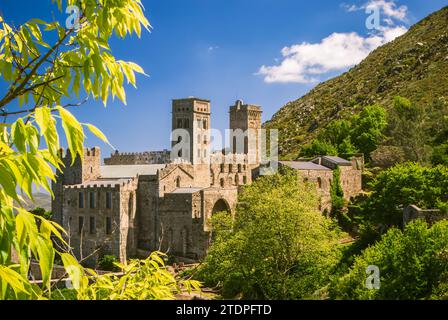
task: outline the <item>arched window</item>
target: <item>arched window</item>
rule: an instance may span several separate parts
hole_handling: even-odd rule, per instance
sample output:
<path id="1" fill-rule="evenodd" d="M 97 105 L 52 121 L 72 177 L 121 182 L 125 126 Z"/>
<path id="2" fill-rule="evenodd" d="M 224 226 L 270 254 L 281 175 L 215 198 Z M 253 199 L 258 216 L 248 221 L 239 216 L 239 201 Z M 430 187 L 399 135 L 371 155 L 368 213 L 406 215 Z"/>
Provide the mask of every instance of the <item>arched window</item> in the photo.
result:
<path id="1" fill-rule="evenodd" d="M 223 187 L 225 186 L 225 182 L 224 178 L 221 178 L 220 181 L 220 186 Z"/>
<path id="2" fill-rule="evenodd" d="M 181 184 L 181 179 L 182 178 L 178 177 L 176 179 L 176 187 L 179 188 L 180 188 Z"/>

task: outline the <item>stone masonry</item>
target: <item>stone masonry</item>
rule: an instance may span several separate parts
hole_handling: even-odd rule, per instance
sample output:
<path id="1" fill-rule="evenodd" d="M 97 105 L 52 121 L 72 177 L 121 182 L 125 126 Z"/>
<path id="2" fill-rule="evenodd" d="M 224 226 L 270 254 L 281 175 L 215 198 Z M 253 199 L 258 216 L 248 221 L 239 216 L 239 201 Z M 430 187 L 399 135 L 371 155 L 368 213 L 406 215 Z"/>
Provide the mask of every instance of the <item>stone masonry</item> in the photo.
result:
<path id="1" fill-rule="evenodd" d="M 52 206 L 54 220 L 61 224 L 68 232 L 68 240 L 76 256 L 88 265 L 94 265 L 102 255 L 115 255 L 122 262 L 130 257 L 143 256 L 154 250 L 160 250 L 174 256 L 200 260 L 206 255 L 211 233 L 210 219 L 214 213 L 225 211 L 234 215 L 240 186 L 251 184 L 259 164 L 259 130 L 261 126 L 261 107 L 253 105 L 245 105 L 240 100 L 230 107 L 230 129 L 243 131 L 252 130 L 244 141 L 243 148 L 236 148 L 234 137 L 230 137 L 231 149 L 210 153 L 210 101 L 196 98 L 172 100 L 172 130 L 182 129 L 189 133 L 190 154 L 170 154 L 168 150 L 142 153 L 114 153 L 101 164 L 101 150 L 97 147 L 84 150 L 83 159 L 77 158 L 72 166 L 70 153 L 61 154 L 66 168 L 57 174 L 57 180 L 52 186 L 55 196 Z M 332 171 L 337 165 L 341 170 L 341 178 L 345 194 L 348 198 L 360 192 L 362 164 L 333 157 L 319 157 L 311 161 L 280 162 L 280 164 L 296 169 L 304 178 L 315 182 L 321 195 L 320 211 L 329 210 L 331 203 L 329 199 L 329 188 L 332 178 Z M 173 147 L 181 138 L 172 139 Z"/>

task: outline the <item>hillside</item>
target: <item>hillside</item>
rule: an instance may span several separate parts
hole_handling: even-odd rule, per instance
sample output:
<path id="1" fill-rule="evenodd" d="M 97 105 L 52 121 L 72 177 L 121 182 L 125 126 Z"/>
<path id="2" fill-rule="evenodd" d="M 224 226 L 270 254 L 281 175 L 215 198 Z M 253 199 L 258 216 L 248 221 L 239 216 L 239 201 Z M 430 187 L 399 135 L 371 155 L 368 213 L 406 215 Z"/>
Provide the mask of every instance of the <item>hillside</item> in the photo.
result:
<path id="1" fill-rule="evenodd" d="M 51 197 L 49 194 L 38 192 L 37 192 L 33 194 L 34 201 L 24 196 L 25 204 L 24 202 L 24 207 L 28 210 L 32 210 L 39 207 L 42 208 L 46 209 L 46 211 L 51 211 Z"/>
<path id="2" fill-rule="evenodd" d="M 425 104 L 433 102 L 437 98 L 448 96 L 448 6 L 432 14 L 415 25 L 404 35 L 385 45 L 375 50 L 361 63 L 342 75 L 320 84 L 300 99 L 288 103 L 275 114 L 272 119 L 263 125 L 267 128 L 273 128 L 280 129 L 280 153 L 282 158 L 289 159 L 296 158 L 300 147 L 312 138 L 333 119 L 344 118 L 351 114 L 359 112 L 364 106 L 377 103 L 387 108 L 391 106 L 393 97 L 399 95 L 405 97 L 418 104 Z"/>

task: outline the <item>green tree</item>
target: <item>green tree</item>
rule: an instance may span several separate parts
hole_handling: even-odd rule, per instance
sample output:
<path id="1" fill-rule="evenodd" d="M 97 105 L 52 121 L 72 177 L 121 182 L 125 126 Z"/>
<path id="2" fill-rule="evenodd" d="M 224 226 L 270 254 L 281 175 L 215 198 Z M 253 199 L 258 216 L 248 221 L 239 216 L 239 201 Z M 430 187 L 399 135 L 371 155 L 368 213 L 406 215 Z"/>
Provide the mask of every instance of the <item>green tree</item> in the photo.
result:
<path id="1" fill-rule="evenodd" d="M 359 152 L 364 153 L 366 159 L 370 159 L 370 153 L 374 151 L 383 140 L 385 137 L 383 133 L 387 125 L 387 114 L 385 109 L 378 105 L 372 105 L 364 108 L 359 115 L 355 115 L 352 120 L 352 129 L 350 135 L 352 142 Z"/>
<path id="2" fill-rule="evenodd" d="M 423 208 L 437 208 L 448 202 L 448 168 L 445 166 L 439 166 L 432 168 L 422 166 L 416 163 L 405 163 L 381 172 L 377 176 L 370 184 L 371 194 L 366 198 L 361 198 L 359 203 L 354 203 L 358 208 L 358 215 L 362 221 L 369 221 L 377 226 L 382 225 L 384 230 L 393 226 L 402 226 L 403 208 L 413 204 Z"/>
<path id="3" fill-rule="evenodd" d="M 333 282 L 329 289 L 330 297 L 334 299 L 406 299 L 410 300 L 425 299 L 435 299 L 446 298 L 448 293 L 446 283 L 448 275 L 448 221 L 441 221 L 430 227 L 424 222 L 419 220 L 408 225 L 404 231 L 394 228 L 389 230 L 380 241 L 366 249 L 355 260 L 354 264 L 347 273 Z M 368 266 L 378 266 L 380 273 L 380 289 L 367 289 L 366 284 L 367 276 L 366 271 Z"/>
<path id="4" fill-rule="evenodd" d="M 385 109 L 377 105 L 365 107 L 359 114 L 354 116 L 348 120 L 332 120 L 329 124 L 311 143 L 302 148 L 300 155 L 305 156 L 332 155 L 351 154 L 361 152 L 365 154 L 366 159 L 370 159 L 370 153 L 373 152 L 384 139 L 383 131 L 385 130 L 387 123 Z"/>
<path id="5" fill-rule="evenodd" d="M 239 198 L 239 203 L 234 220 L 228 215 L 221 215 L 213 219 L 215 238 L 198 277 L 210 285 L 220 284 L 226 297 L 240 296 L 251 299 L 292 299 L 309 298 L 322 286 L 327 283 L 333 267 L 341 256 L 337 243 L 341 235 L 334 222 L 317 211 L 318 200 L 315 185 L 303 183 L 298 177 L 296 172 L 287 170 L 285 174 L 262 177 L 246 188 Z"/>
<path id="6" fill-rule="evenodd" d="M 134 34 L 140 36 L 142 28 L 149 30 L 150 25 L 144 15 L 141 0 L 53 0 L 63 13 L 63 6 L 77 5 L 80 10 L 79 24 L 65 28 L 56 21 L 46 22 L 39 19 L 33 19 L 17 27 L 12 27 L 4 16 L 0 16 L 0 78 L 7 90 L 0 98 L 0 115 L 4 120 L 0 125 L 0 299 L 43 299 L 51 297 L 51 273 L 56 254 L 61 258 L 72 281 L 87 287 L 90 280 L 79 275 L 87 273 L 68 252 L 68 246 L 64 239 L 65 231 L 58 225 L 38 215 L 26 211 L 23 207 L 22 194 L 32 199 L 33 186 L 52 192 L 48 180 L 55 180 L 54 169 L 61 170 L 63 165 L 59 152 L 60 142 L 57 125 L 61 124 L 74 162 L 77 155 L 82 157 L 85 129 L 107 142 L 103 133 L 92 124 L 78 122 L 67 108 L 80 105 L 80 96 L 100 100 L 106 105 L 109 96 L 116 97 L 125 103 L 125 80 L 134 86 L 136 82 L 136 73 L 145 73 L 136 63 L 114 59 L 108 41 L 115 35 L 121 38 Z M 28 276 L 31 257 L 39 262 L 43 280 L 42 288 L 30 283 Z M 54 237 L 67 249 L 59 251 L 53 245 Z M 12 260 L 12 249 L 17 253 L 18 263 Z M 83 291 L 78 291 L 78 297 L 84 297 Z M 102 278 L 90 277 L 94 282 Z M 111 283 L 121 287 L 120 281 Z M 174 288 L 170 283 L 169 290 Z"/>
<path id="7" fill-rule="evenodd" d="M 340 169 L 338 166 L 333 172 L 333 179 L 331 183 L 330 190 L 332 209 L 332 216 L 336 216 L 341 213 L 342 210 L 344 206 L 344 193 L 341 184 L 340 173 Z"/>
<path id="8" fill-rule="evenodd" d="M 418 162 L 422 164 L 428 163 L 431 155 L 430 138 L 428 134 L 428 126 L 431 122 L 429 118 L 429 114 L 424 106 L 420 106 L 413 103 L 407 99 L 402 97 L 394 97 L 394 105 L 389 115 L 389 126 L 387 130 L 387 134 L 389 137 L 387 144 L 402 148 L 405 153 L 405 160 L 408 161 Z"/>

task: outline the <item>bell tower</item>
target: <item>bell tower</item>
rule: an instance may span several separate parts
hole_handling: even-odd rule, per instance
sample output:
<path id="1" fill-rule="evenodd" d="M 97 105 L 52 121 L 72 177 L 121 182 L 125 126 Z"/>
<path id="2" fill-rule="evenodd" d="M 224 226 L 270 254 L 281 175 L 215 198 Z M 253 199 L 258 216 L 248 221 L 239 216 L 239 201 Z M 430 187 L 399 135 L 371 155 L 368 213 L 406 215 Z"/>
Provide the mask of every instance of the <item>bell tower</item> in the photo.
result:
<path id="1" fill-rule="evenodd" d="M 240 153 L 242 150 L 244 154 L 247 154 L 251 165 L 256 166 L 260 164 L 260 138 L 261 120 L 262 110 L 260 106 L 249 104 L 244 104 L 242 100 L 237 100 L 234 106 L 230 106 L 230 128 L 232 132 L 230 137 L 231 151 L 234 153 Z M 243 143 L 242 141 L 238 142 L 238 139 L 244 139 L 243 150 L 236 148 L 238 144 Z M 237 131 L 245 133 L 244 137 L 239 137 Z"/>
<path id="2" fill-rule="evenodd" d="M 172 105 L 172 130 L 182 129 L 189 134 L 189 150 L 188 154 L 182 154 L 182 151 L 178 151 L 178 154 L 173 157 L 176 158 L 183 158 L 193 164 L 197 164 L 206 163 L 210 156 L 210 101 L 208 100 L 191 97 L 183 99 L 174 99 Z M 178 137 L 176 141 L 172 141 L 172 147 L 182 141 L 182 137 Z"/>

